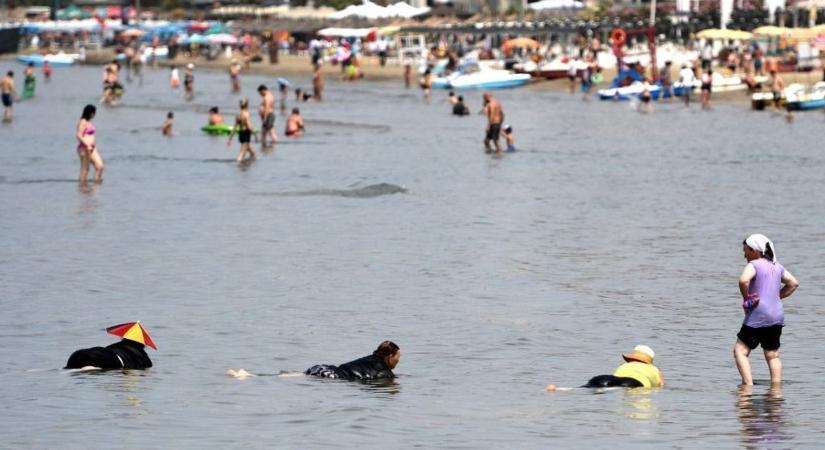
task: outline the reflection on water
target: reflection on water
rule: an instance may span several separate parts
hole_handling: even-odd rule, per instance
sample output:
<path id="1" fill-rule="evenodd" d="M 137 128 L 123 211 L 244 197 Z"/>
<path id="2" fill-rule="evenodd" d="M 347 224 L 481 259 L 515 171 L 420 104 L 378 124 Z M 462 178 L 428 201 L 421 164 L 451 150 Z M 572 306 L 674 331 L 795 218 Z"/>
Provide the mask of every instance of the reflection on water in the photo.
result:
<path id="1" fill-rule="evenodd" d="M 635 420 L 646 421 L 652 420 L 658 418 L 659 413 L 657 405 L 653 398 L 654 390 L 645 388 L 624 389 L 623 403 L 625 416 Z"/>
<path id="2" fill-rule="evenodd" d="M 754 392 L 754 388 L 759 390 L 765 387 L 743 386 L 739 387 L 736 405 L 739 419 L 742 426 L 742 442 L 745 448 L 752 449 L 783 448 L 782 444 L 790 439 L 785 421 L 783 407 L 782 385 L 773 385 L 763 392 Z"/>

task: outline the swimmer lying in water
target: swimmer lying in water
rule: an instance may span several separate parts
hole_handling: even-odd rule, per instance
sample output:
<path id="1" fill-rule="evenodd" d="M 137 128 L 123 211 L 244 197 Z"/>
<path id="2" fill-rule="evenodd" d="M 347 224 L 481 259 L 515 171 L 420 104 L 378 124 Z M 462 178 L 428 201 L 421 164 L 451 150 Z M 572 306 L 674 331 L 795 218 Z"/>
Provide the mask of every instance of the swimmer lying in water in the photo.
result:
<path id="1" fill-rule="evenodd" d="M 582 387 L 589 388 L 622 387 L 642 387 L 651 388 L 664 386 L 663 376 L 658 368 L 652 364 L 655 354 L 651 348 L 645 345 L 637 345 L 630 353 L 622 354 L 626 362 L 618 367 L 613 375 L 601 375 L 593 377 Z M 548 392 L 553 392 L 560 389 L 551 384 L 544 389 Z"/>
<path id="2" fill-rule="evenodd" d="M 372 354 L 338 366 L 332 365 L 315 365 L 306 370 L 303 375 L 335 379 L 366 381 L 384 379 L 391 379 L 395 377 L 392 371 L 397 365 L 400 359 L 400 349 L 394 342 L 384 340 Z M 225 375 L 241 379 L 256 375 L 250 373 L 243 369 L 229 369 Z M 291 372 L 280 376 L 295 376 L 301 373 Z"/>
<path id="3" fill-rule="evenodd" d="M 152 367 L 152 362 L 141 343 L 127 339 L 124 339 L 119 342 L 110 345 L 106 347 L 94 347 L 75 351 L 69 358 L 64 369 L 75 369 L 94 368 L 103 370 L 122 369 L 146 369 Z"/>

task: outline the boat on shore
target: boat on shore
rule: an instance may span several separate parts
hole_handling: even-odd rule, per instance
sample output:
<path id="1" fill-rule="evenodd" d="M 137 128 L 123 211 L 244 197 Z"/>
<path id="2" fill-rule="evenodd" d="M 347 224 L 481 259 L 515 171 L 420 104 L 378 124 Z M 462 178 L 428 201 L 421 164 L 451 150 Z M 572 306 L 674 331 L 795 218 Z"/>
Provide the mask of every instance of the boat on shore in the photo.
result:
<path id="1" fill-rule="evenodd" d="M 485 67 L 473 62 L 462 64 L 459 70 L 445 77 L 439 77 L 433 80 L 432 87 L 438 89 L 454 89 L 458 90 L 469 89 L 499 89 L 519 87 L 527 84 L 531 77 L 529 74 L 523 74 L 513 73 L 507 70 L 495 69 Z"/>
<path id="2" fill-rule="evenodd" d="M 620 87 L 613 87 L 599 90 L 597 93 L 598 97 L 602 100 L 627 100 L 640 99 L 641 96 L 645 89 L 645 83 L 637 81 L 635 81 L 628 86 Z M 652 100 L 657 100 L 660 98 L 662 91 L 661 86 L 654 84 L 648 84 L 647 89 L 650 94 Z"/>
<path id="3" fill-rule="evenodd" d="M 550 80 L 564 78 L 568 76 L 571 64 L 576 65 L 576 72 L 577 74 L 588 65 L 583 62 L 577 62 L 573 60 L 554 59 L 540 64 L 532 61 L 525 62 L 514 65 L 514 69 L 515 73 L 525 73 L 537 78 L 544 78 Z"/>
<path id="4" fill-rule="evenodd" d="M 786 108 L 790 111 L 804 111 L 825 108 L 825 80 L 815 84 L 812 89 L 808 90 L 803 85 L 797 84 L 793 84 L 786 89 L 784 93 L 786 102 Z"/>
<path id="5" fill-rule="evenodd" d="M 78 54 L 71 54 L 59 53 L 57 54 L 51 54 L 41 55 L 37 54 L 19 55 L 17 57 L 18 62 L 25 64 L 32 64 L 35 66 L 42 66 L 46 61 L 53 67 L 68 67 L 74 65 L 79 56 Z"/>

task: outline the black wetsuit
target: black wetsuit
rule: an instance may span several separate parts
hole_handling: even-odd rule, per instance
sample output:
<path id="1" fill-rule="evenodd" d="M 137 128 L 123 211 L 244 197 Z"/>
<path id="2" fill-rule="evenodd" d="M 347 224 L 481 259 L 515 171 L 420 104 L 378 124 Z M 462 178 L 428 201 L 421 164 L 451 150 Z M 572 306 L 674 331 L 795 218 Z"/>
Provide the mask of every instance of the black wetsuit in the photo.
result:
<path id="1" fill-rule="evenodd" d="M 328 378 L 351 380 L 361 380 L 363 381 L 381 379 L 390 379 L 394 378 L 394 374 L 384 362 L 382 358 L 374 355 L 370 355 L 338 366 L 330 365 L 315 365 L 305 371 L 306 375 Z"/>
<path id="2" fill-rule="evenodd" d="M 65 369 L 76 369 L 91 366 L 106 370 L 113 369 L 144 369 L 152 367 L 152 363 L 144 349 L 144 345 L 134 341 L 124 339 L 119 342 L 113 344 L 106 347 L 96 347 L 78 350 L 69 357 Z"/>
<path id="3" fill-rule="evenodd" d="M 619 377 L 612 375 L 600 375 L 592 378 L 583 387 L 593 388 L 610 387 L 642 387 L 643 385 L 641 382 L 633 378 L 625 377 Z"/>

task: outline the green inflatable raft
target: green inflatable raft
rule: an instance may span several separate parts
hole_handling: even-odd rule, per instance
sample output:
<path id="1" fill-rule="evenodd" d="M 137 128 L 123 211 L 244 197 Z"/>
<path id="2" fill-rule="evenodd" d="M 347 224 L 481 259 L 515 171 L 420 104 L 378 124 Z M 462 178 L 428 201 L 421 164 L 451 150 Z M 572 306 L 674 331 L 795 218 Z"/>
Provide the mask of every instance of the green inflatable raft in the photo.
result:
<path id="1" fill-rule="evenodd" d="M 229 135 L 234 127 L 227 124 L 221 124 L 217 125 L 206 125 L 201 128 L 203 132 L 213 135 Z M 258 129 L 255 129 L 254 132 L 258 134 Z"/>

